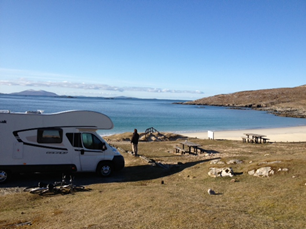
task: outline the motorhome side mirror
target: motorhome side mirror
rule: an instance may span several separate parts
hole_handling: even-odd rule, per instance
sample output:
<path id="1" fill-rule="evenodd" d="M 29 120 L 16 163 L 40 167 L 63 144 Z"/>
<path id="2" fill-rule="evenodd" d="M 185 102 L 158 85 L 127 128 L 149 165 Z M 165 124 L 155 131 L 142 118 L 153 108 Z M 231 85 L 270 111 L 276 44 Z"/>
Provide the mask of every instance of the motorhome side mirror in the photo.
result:
<path id="1" fill-rule="evenodd" d="M 104 143 L 102 143 L 102 149 L 103 151 L 107 150 L 106 144 Z"/>

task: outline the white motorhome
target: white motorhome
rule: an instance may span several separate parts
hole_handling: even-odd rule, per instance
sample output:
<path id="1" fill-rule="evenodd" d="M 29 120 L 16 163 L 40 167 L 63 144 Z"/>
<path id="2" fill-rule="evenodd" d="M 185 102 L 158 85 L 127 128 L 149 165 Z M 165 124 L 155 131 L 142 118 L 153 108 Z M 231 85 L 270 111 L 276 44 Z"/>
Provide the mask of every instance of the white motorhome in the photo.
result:
<path id="1" fill-rule="evenodd" d="M 79 172 L 96 172 L 101 176 L 109 176 L 113 171 L 122 169 L 124 166 L 124 158 L 117 150 L 109 145 L 96 131 L 101 128 L 107 130 L 113 128 L 113 123 L 109 117 L 101 113 L 90 111 L 67 111 L 58 113 L 46 114 L 39 111 L 21 113 L 6 111 L 0 111 L 0 183 L 5 182 L 11 173 L 44 172 L 60 172 L 64 173 Z"/>

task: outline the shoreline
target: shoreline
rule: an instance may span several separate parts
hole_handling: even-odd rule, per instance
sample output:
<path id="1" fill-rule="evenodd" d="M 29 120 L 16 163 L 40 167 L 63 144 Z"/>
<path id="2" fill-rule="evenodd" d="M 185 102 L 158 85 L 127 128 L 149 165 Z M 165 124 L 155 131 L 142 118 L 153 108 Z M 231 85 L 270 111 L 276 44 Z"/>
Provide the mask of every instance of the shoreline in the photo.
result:
<path id="1" fill-rule="evenodd" d="M 306 126 L 298 126 L 294 127 L 290 127 L 270 128 L 255 129 L 237 130 L 215 131 L 214 132 L 214 139 L 238 140 L 242 140 L 242 136 L 244 136 L 244 133 L 252 133 L 266 135 L 267 138 L 270 139 L 269 142 L 306 142 Z M 208 135 L 207 131 L 203 132 L 200 132 L 184 133 L 184 137 L 185 136 L 192 138 L 208 139 Z"/>

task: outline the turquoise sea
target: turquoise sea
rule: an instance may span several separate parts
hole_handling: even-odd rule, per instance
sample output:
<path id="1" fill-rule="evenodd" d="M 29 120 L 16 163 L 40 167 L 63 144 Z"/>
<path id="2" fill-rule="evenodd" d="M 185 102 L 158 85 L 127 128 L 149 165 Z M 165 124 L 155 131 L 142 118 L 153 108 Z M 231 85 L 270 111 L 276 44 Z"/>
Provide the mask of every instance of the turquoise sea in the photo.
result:
<path id="1" fill-rule="evenodd" d="M 237 130 L 263 128 L 288 127 L 306 125 L 306 119 L 294 118 L 278 117 L 263 111 L 257 111 L 249 109 L 245 110 L 235 110 L 222 107 L 173 104 L 181 101 L 175 100 L 139 99 L 127 98 L 117 98 L 111 99 L 87 97 L 72 97 L 74 98 L 61 97 L 25 96 L 0 94 L 0 110 L 9 110 L 12 112 L 20 112 L 42 110 L 46 113 L 51 113 L 69 110 L 91 110 L 103 113 L 109 116 L 114 123 L 114 129 L 105 131 L 101 131 L 101 135 L 108 135 L 116 133 L 128 132 L 132 132 L 135 127 L 140 132 L 144 132 L 148 127 L 153 127 L 159 131 L 166 132 L 184 133 L 189 132 L 203 132 L 209 130 L 215 131 L 226 130 Z"/>

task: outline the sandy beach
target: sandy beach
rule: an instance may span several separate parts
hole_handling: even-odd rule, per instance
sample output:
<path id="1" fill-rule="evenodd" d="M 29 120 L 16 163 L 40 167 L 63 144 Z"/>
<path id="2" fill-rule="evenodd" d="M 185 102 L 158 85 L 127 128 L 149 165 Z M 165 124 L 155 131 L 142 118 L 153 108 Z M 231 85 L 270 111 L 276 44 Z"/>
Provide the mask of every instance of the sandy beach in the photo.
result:
<path id="1" fill-rule="evenodd" d="M 215 131 L 214 134 L 214 139 L 240 140 L 242 140 L 242 136 L 246 133 L 250 133 L 266 135 L 270 142 L 299 142 L 306 141 L 306 126 L 299 126 L 297 127 L 276 128 L 266 129 L 252 129 L 244 130 L 222 131 Z M 202 139 L 207 139 L 208 137 L 208 133 L 206 132 L 196 132 L 192 133 L 186 133 L 183 135 L 190 137 L 196 137 Z"/>

